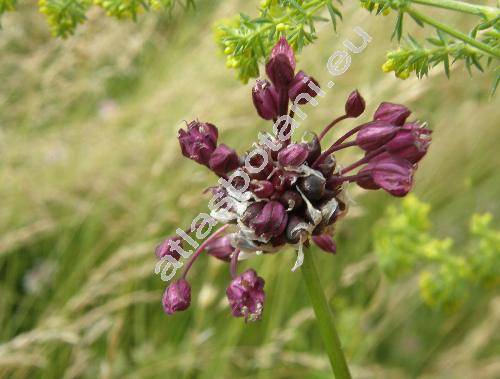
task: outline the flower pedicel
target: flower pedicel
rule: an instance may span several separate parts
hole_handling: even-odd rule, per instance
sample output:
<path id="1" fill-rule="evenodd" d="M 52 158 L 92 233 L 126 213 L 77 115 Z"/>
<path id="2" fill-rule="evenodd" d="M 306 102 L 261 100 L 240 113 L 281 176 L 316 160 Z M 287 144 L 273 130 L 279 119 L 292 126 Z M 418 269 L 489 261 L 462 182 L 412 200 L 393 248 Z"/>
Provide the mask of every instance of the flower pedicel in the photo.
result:
<path id="1" fill-rule="evenodd" d="M 193 263 L 203 251 L 221 260 L 229 262 L 232 280 L 226 291 L 233 316 L 253 321 L 261 318 L 264 305 L 264 281 L 252 268 L 241 274 L 237 273 L 238 258 L 249 254 L 277 252 L 290 245 L 297 250 L 297 258 L 293 272 L 302 264 L 304 257 L 303 248 L 312 242 L 327 253 L 335 253 L 337 248 L 332 236 L 335 223 L 348 211 L 344 194 L 346 185 L 352 182 L 368 190 L 382 189 L 394 196 L 404 196 L 410 191 L 417 164 L 424 156 L 429 146 L 431 132 L 424 123 L 406 121 L 411 112 L 404 105 L 382 102 L 370 122 L 357 126 L 331 144 L 326 143 L 325 137 L 331 128 L 344 119 L 359 117 L 365 111 L 365 101 L 357 91 L 352 92 L 346 101 L 345 114 L 332 121 L 318 136 L 312 132 L 308 141 L 291 142 L 292 126 L 279 120 L 288 114 L 290 103 L 303 104 L 319 93 L 319 85 L 313 78 L 301 71 L 295 73 L 295 57 L 292 49 L 283 36 L 273 49 L 265 69 L 269 80 L 258 79 L 252 91 L 253 102 L 260 117 L 274 121 L 277 128 L 274 135 L 267 135 L 267 144 L 261 141 L 258 146 L 267 156 L 248 153 L 240 157 L 230 147 L 218 143 L 218 130 L 213 124 L 193 121 L 179 131 L 179 141 L 183 155 L 209 168 L 218 176 L 227 180 L 236 172 L 244 173 L 250 182 L 234 180 L 228 189 L 221 185 L 211 188 L 214 196 L 225 199 L 224 205 L 211 211 L 211 217 L 224 225 L 202 243 L 188 261 L 181 278 L 168 286 L 163 297 L 163 305 L 166 313 L 170 314 L 189 308 L 191 292 L 186 276 Z M 343 167 L 337 164 L 334 152 L 356 146 L 366 153 L 360 160 Z M 178 237 L 169 237 L 155 251 L 159 258 L 169 255 L 177 259 L 180 255 L 169 249 L 170 243 L 183 243 Z"/>

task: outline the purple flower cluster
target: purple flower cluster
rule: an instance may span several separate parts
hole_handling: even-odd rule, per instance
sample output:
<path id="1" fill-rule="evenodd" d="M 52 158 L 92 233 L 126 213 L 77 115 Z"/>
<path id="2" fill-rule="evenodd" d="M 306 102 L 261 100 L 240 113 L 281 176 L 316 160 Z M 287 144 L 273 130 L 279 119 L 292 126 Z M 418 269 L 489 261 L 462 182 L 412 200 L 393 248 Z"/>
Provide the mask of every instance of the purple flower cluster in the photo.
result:
<path id="1" fill-rule="evenodd" d="M 240 156 L 234 150 L 223 144 L 218 144 L 218 129 L 212 124 L 193 121 L 179 131 L 179 141 L 183 155 L 209 168 L 219 177 L 219 186 L 210 187 L 215 199 L 222 199 L 211 213 L 213 220 L 225 224 L 201 245 L 189 261 L 182 277 L 168 287 L 163 298 L 164 311 L 169 314 L 186 309 L 190 302 L 190 287 L 185 277 L 192 264 L 202 251 L 230 264 L 233 279 L 226 292 L 234 316 L 252 320 L 260 319 L 264 304 L 264 281 L 251 269 L 238 276 L 237 271 L 238 259 L 251 254 L 277 252 L 289 244 L 297 249 L 297 260 L 293 270 L 300 266 L 304 258 L 303 248 L 313 242 L 323 251 L 335 254 L 337 248 L 332 236 L 335 222 L 347 212 L 347 203 L 344 196 L 347 183 L 355 183 L 362 188 L 371 190 L 382 189 L 394 196 L 404 196 L 410 191 L 417 164 L 426 153 L 430 143 L 430 132 L 425 123 L 407 122 L 411 112 L 406 106 L 385 102 L 380 104 L 369 122 L 358 125 L 332 143 L 325 143 L 329 131 L 343 119 L 359 117 L 365 110 L 365 101 L 356 90 L 350 94 L 345 105 L 345 113 L 328 124 L 318 136 L 310 131 L 308 139 L 292 143 L 293 113 L 299 105 L 311 101 L 320 91 L 318 82 L 302 71 L 295 73 L 295 57 L 292 49 L 285 39 L 281 38 L 272 51 L 266 70 L 269 80 L 258 79 L 252 90 L 253 103 L 260 117 L 274 121 L 274 133 L 260 138 L 257 148 Z M 159 245 L 155 253 L 160 259 L 167 256 L 178 260 L 180 256 L 177 247 L 184 242 L 175 235 Z M 349 147 L 358 147 L 364 154 L 362 158 L 344 167 L 338 165 L 334 153 Z"/>

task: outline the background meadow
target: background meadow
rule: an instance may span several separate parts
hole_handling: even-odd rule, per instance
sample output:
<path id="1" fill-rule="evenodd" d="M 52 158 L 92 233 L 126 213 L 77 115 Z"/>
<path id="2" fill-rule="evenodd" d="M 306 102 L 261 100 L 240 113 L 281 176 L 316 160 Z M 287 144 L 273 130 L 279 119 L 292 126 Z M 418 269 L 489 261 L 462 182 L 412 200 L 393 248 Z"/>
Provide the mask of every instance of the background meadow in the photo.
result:
<path id="1" fill-rule="evenodd" d="M 137 23 L 107 19 L 96 9 L 71 39 L 52 39 L 44 20 L 30 5 L 20 5 L 20 11 L 2 16 L 0 49 L 0 378 L 312 378 L 331 378 L 331 373 L 300 274 L 289 272 L 296 258 L 292 250 L 249 260 L 242 267 L 255 267 L 266 282 L 267 297 L 263 321 L 249 325 L 231 317 L 224 292 L 229 276 L 227 265 L 204 256 L 192 271 L 193 303 L 189 311 L 167 318 L 159 303 L 165 285 L 155 273 L 155 244 L 207 208 L 208 198 L 201 193 L 214 178 L 208 171 L 181 156 L 176 136 L 179 123 L 196 118 L 218 125 L 222 141 L 244 152 L 260 131 L 272 129 L 256 115 L 250 97 L 251 82 L 243 86 L 225 66 L 224 57 L 217 52 L 212 30 L 214 22 L 243 10 L 255 14 L 253 1 L 199 1 L 196 11 L 174 13 L 173 18 L 153 13 L 142 15 Z M 402 81 L 381 72 L 395 17 L 374 17 L 354 4 L 345 4 L 337 35 L 326 22 L 317 42 L 305 48 L 297 64 L 324 86 L 331 79 L 325 67 L 329 56 L 342 46 L 343 39 L 354 38 L 353 26 L 361 26 L 374 38 L 365 51 L 353 57 L 351 66 L 316 108 L 305 109 L 309 116 L 300 128 L 318 131 L 342 112 L 346 96 L 357 87 L 369 104 L 364 121 L 383 100 L 406 103 L 418 119 L 427 120 L 434 130 L 432 147 L 417 172 L 415 196 L 403 201 L 380 192 L 363 193 L 353 187 L 351 210 L 336 232 L 338 251 L 336 257 L 314 250 L 354 378 L 500 378 L 500 326 L 499 257 L 500 179 L 498 150 L 500 110 L 498 98 L 489 99 L 490 77 L 476 73 L 471 79 L 461 65 L 456 66 L 449 81 L 439 69 L 428 78 Z M 471 218 L 487 213 L 493 215 L 489 225 L 476 217 L 476 227 L 470 232 Z M 473 273 L 461 282 L 458 273 L 465 264 Z M 447 248 L 435 248 L 432 241 L 453 240 Z M 455 25 L 467 25 L 467 21 L 457 16 Z M 346 161 L 354 159 L 347 153 L 340 157 Z M 349 121 L 336 132 L 347 130 Z"/>

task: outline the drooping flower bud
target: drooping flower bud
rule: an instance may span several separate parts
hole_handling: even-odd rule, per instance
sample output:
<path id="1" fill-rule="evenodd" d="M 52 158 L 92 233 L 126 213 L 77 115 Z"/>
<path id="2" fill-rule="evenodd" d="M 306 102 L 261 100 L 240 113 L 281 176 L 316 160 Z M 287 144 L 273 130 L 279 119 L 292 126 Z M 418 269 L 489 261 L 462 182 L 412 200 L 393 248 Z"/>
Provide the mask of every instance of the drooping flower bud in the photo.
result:
<path id="1" fill-rule="evenodd" d="M 330 235 L 326 234 L 320 234 L 322 235 L 312 236 L 312 239 L 317 246 L 324 251 L 330 253 L 335 254 L 336 252 L 336 244 L 332 237 Z"/>
<path id="2" fill-rule="evenodd" d="M 370 162 L 365 169 L 361 170 L 360 172 L 371 174 L 372 184 L 367 178 L 364 184 L 366 188 L 370 186 L 377 186 L 385 190 L 394 196 L 399 197 L 405 196 L 410 190 L 412 186 L 414 169 L 412 163 L 404 159 L 387 154 Z"/>
<path id="3" fill-rule="evenodd" d="M 364 112 L 365 108 L 365 101 L 359 92 L 355 89 L 349 96 L 346 102 L 345 107 L 345 114 L 350 118 L 355 118 L 359 116 Z"/>
<path id="4" fill-rule="evenodd" d="M 232 315 L 236 317 L 244 317 L 246 321 L 256 321 L 260 319 L 262 315 L 265 298 L 264 288 L 265 282 L 253 269 L 249 269 L 242 274 L 235 277 L 227 288 L 226 293 L 232 311 Z"/>
<path id="5" fill-rule="evenodd" d="M 171 256 L 175 259 L 177 260 L 180 258 L 180 254 L 176 251 L 172 249 L 170 243 L 173 242 L 179 241 L 183 241 L 181 237 L 177 235 L 176 235 L 169 237 L 156 247 L 155 252 L 156 258 L 161 259 L 167 256 Z M 182 245 L 181 242 L 180 245 Z"/>
<path id="6" fill-rule="evenodd" d="M 274 192 L 274 185 L 270 181 L 264 180 L 254 180 L 256 181 L 252 181 L 252 191 L 257 197 L 262 198 L 269 198 Z"/>
<path id="7" fill-rule="evenodd" d="M 218 259 L 225 261 L 230 261 L 231 255 L 235 250 L 231 243 L 232 239 L 230 235 L 226 235 L 215 239 L 211 241 L 206 245 L 205 250 L 208 254 L 213 256 Z"/>
<path id="8" fill-rule="evenodd" d="M 184 279 L 179 280 L 169 285 L 165 291 L 162 300 L 163 308 L 165 312 L 170 315 L 174 314 L 176 312 L 185 310 L 189 307 L 191 300 L 191 288 L 188 282 Z"/>
<path id="9" fill-rule="evenodd" d="M 278 116 L 278 95 L 275 88 L 266 80 L 258 79 L 255 85 L 252 90 L 252 97 L 254 105 L 260 117 L 266 120 L 270 120 Z"/>
<path id="10" fill-rule="evenodd" d="M 266 238 L 275 237 L 283 233 L 287 223 L 288 216 L 283 205 L 277 201 L 268 201 L 254 219 L 249 222 L 250 226 L 258 236 L 262 236 Z"/>
<path id="11" fill-rule="evenodd" d="M 387 151 L 394 155 L 407 160 L 412 163 L 416 163 L 424 157 L 430 144 L 431 140 L 430 135 L 432 131 L 415 123 L 416 124 L 407 124 L 403 126 L 401 130 L 397 133 L 393 139 L 386 144 Z"/>
<path id="12" fill-rule="evenodd" d="M 266 71 L 267 75 L 276 88 L 277 90 L 289 88 L 288 87 L 294 79 L 295 63 L 295 59 L 293 49 L 288 43 L 285 37 L 281 37 L 277 44 L 274 47 L 271 52 L 271 56 L 266 66 Z"/>
<path id="13" fill-rule="evenodd" d="M 288 95 L 292 102 L 295 102 L 296 98 L 301 94 L 306 94 L 313 98 L 318 94 L 313 88 L 315 86 L 309 85 L 311 81 L 316 87 L 319 87 L 319 83 L 313 78 L 309 76 L 302 71 L 299 71 L 295 76 L 292 82 L 288 91 Z M 307 104 L 308 100 L 307 96 L 301 96 L 297 104 Z"/>
<path id="14" fill-rule="evenodd" d="M 181 128 L 178 132 L 178 138 L 183 155 L 201 164 L 208 166 L 209 159 L 217 144 L 218 134 L 217 128 L 213 125 L 208 123 L 201 123 L 197 121 L 192 121 L 187 127 L 187 131 Z"/>
<path id="15" fill-rule="evenodd" d="M 281 150 L 278 154 L 278 162 L 283 166 L 290 166 L 297 167 L 301 165 L 305 162 L 307 158 L 309 153 L 306 146 L 303 144 L 290 144 L 285 148 Z"/>
<path id="16" fill-rule="evenodd" d="M 356 138 L 356 142 L 359 147 L 366 151 L 371 151 L 376 149 L 380 147 L 386 143 L 390 140 L 395 136 L 399 129 L 399 128 L 393 125 L 380 121 L 374 121 L 365 125 L 358 133 Z"/>
<path id="17" fill-rule="evenodd" d="M 404 123 L 411 113 L 411 111 L 406 107 L 402 105 L 388 102 L 382 102 L 374 113 L 374 120 L 384 121 L 391 124 L 399 126 L 403 125 Z"/>
<path id="18" fill-rule="evenodd" d="M 220 175 L 226 174 L 234 170 L 239 167 L 239 157 L 235 151 L 224 144 L 220 144 L 213 152 L 209 160 L 209 167 L 216 173 Z"/>

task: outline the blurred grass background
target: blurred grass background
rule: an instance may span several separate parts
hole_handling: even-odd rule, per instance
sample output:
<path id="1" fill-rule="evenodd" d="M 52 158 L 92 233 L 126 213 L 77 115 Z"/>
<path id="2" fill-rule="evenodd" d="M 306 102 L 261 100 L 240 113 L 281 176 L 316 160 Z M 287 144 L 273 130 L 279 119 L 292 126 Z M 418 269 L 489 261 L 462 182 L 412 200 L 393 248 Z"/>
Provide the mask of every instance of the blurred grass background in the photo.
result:
<path id="1" fill-rule="evenodd" d="M 207 208 L 208 198 L 201 191 L 216 179 L 207 171 L 182 157 L 175 137 L 180 121 L 197 118 L 215 123 L 221 131 L 221 140 L 244 152 L 260 131 L 272 127 L 258 118 L 251 103 L 250 87 L 235 80 L 215 48 L 212 35 L 213 22 L 243 10 L 254 13 L 252 1 L 199 1 L 196 12 L 175 15 L 172 21 L 161 15 L 146 14 L 136 24 L 107 19 L 98 11 L 92 11 L 88 22 L 67 40 L 52 39 L 42 18 L 27 5 L 3 17 L 0 44 L 0 378 L 331 378 L 331 374 L 300 275 L 289 272 L 295 258 L 292 251 L 253 259 L 243 265 L 255 267 L 266 280 L 267 300 L 263 322 L 248 325 L 230 316 L 224 294 L 229 275 L 226 265 L 203 256 L 192 272 L 193 304 L 189 311 L 170 317 L 164 315 L 159 301 L 165 284 L 153 272 L 155 261 L 153 250 L 157 242 Z M 416 274 L 394 283 L 386 280 L 377 267 L 372 245 L 372 226 L 383 217 L 385 208 L 400 201 L 381 193 L 363 193 L 352 188 L 353 207 L 337 231 L 338 253 L 335 257 L 318 252 L 321 276 L 337 320 L 340 332 L 355 378 L 500 378 L 499 348 L 500 298 L 497 293 L 476 293 L 460 310 L 446 314 L 426 307 L 419 298 Z M 341 111 L 348 92 L 357 87 L 369 103 L 368 116 L 381 100 L 407 103 L 417 118 L 428 120 L 435 133 L 432 147 L 417 173 L 415 193 L 432 207 L 431 218 L 436 236 L 453 238 L 458 246 L 466 243 L 469 218 L 475 212 L 492 212 L 498 225 L 500 180 L 498 151 L 500 110 L 498 100 L 487 98 L 491 78 L 477 74 L 471 79 L 462 67 L 456 67 L 449 81 L 439 71 L 427 79 L 400 81 L 380 72 L 395 16 L 375 18 L 352 4 L 344 7 L 344 20 L 335 36 L 330 25 L 321 28 L 319 41 L 305 49 L 297 64 L 324 85 L 330 78 L 325 66 L 328 58 L 348 38 L 354 38 L 353 26 L 362 26 L 374 39 L 362 54 L 354 56 L 352 66 L 316 108 L 310 108 L 302 129 L 318 130 Z M 454 19 L 457 25 L 466 25 L 464 19 Z M 343 154 L 344 163 L 355 158 Z"/>

